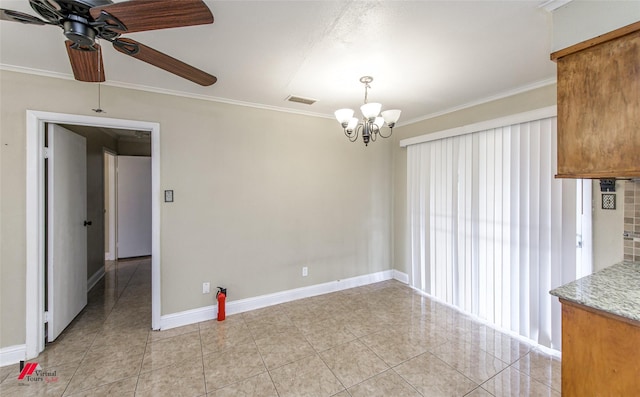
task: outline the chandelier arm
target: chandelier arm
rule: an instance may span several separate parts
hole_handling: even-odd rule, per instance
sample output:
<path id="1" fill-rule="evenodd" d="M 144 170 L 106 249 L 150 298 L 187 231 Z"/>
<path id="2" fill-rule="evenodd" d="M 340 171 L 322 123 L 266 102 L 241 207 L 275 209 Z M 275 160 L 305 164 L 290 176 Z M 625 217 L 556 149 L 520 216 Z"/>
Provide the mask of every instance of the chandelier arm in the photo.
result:
<path id="1" fill-rule="evenodd" d="M 375 142 L 378 136 L 379 135 L 383 137 L 384 139 L 384 137 L 381 132 L 381 127 L 374 123 L 370 123 L 371 127 L 370 129 L 371 131 L 371 141 Z"/>
<path id="2" fill-rule="evenodd" d="M 355 142 L 359 136 L 364 134 L 364 127 L 362 123 L 361 124 L 360 122 L 354 130 L 355 136 L 354 134 L 354 139 L 350 139 L 350 142 Z"/>
<path id="3" fill-rule="evenodd" d="M 385 135 L 382 133 L 383 129 L 381 128 L 380 127 L 379 132 L 380 136 L 383 138 L 389 138 L 392 134 L 392 130 L 394 129 L 390 128 L 389 129 L 389 134 L 387 135 Z"/>
<path id="4" fill-rule="evenodd" d="M 354 142 L 357 140 L 358 136 L 358 128 L 357 128 L 350 132 L 345 128 L 344 127 L 344 132 L 346 137 L 348 138 L 350 142 Z"/>

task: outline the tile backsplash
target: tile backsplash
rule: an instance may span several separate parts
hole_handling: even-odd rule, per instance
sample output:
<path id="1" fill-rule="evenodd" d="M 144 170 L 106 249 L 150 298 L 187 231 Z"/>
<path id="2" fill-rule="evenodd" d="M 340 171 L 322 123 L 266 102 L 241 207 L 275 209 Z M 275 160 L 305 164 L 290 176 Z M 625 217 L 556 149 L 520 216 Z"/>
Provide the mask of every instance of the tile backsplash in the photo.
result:
<path id="1" fill-rule="evenodd" d="M 624 260 L 628 260 L 640 262 L 640 180 L 625 182 L 624 199 Z"/>

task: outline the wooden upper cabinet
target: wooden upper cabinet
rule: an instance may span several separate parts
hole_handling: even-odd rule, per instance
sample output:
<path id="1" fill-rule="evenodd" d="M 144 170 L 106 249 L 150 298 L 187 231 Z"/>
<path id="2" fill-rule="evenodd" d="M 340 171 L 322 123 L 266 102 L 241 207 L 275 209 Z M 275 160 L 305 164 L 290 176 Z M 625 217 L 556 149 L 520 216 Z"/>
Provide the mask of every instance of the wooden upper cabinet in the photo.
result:
<path id="1" fill-rule="evenodd" d="M 617 30 L 551 54 L 551 59 L 557 61 L 558 151 L 558 177 L 571 178 L 620 178 L 640 176 L 640 21 Z"/>

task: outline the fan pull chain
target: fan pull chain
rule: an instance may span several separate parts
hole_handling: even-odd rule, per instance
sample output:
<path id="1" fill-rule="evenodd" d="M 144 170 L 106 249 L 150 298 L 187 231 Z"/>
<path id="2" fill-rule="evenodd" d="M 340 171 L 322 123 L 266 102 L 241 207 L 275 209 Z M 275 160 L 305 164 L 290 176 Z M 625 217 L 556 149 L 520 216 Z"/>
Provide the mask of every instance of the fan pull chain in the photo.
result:
<path id="1" fill-rule="evenodd" d="M 92 110 L 97 113 L 106 113 L 101 107 L 101 84 L 102 83 L 98 82 L 98 107 Z M 102 75 L 101 74 L 101 51 L 99 48 L 97 52 L 98 60 L 98 64 L 97 62 L 98 68 L 98 76 Z"/>

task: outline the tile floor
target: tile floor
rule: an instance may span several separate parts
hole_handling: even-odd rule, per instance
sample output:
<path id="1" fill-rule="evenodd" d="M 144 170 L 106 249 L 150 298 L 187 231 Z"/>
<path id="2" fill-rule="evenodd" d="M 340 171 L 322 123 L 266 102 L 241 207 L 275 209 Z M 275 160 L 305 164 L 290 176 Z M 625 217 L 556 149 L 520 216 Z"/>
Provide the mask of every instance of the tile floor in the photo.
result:
<path id="1" fill-rule="evenodd" d="M 478 323 L 450 308 L 432 301 L 397 281 L 388 281 L 229 316 L 225 322 L 210 321 L 160 332 L 150 330 L 150 260 L 120 261 L 110 267 L 104 280 L 91 291 L 88 305 L 63 334 L 34 360 L 46 371 L 56 373 L 48 381 L 18 381 L 19 365 L 0 367 L 0 396 L 216 396 L 335 396 L 339 397 L 358 396 L 560 396 L 560 361 L 489 327 Z"/>

